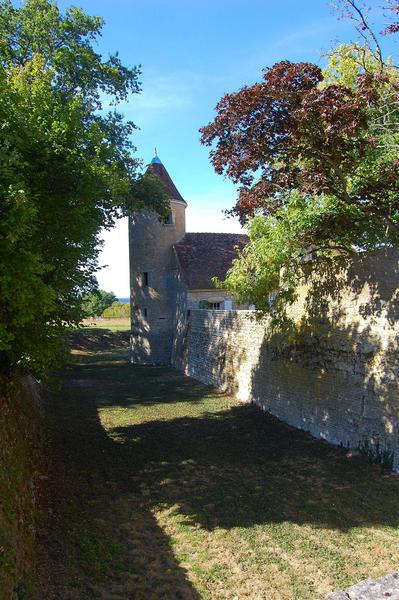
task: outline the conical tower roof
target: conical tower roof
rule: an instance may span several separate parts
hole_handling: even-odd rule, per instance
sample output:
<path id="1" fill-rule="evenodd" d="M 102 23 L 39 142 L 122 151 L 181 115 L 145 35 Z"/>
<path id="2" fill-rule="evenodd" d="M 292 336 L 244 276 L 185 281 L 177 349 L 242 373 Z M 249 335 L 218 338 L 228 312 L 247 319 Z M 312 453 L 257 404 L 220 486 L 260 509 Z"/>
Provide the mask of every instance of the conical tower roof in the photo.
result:
<path id="1" fill-rule="evenodd" d="M 156 155 L 148 166 L 147 171 L 149 173 L 158 176 L 164 185 L 165 190 L 168 195 L 170 200 L 180 202 L 187 206 L 187 204 L 177 189 L 170 176 L 168 172 L 157 155 Z"/>

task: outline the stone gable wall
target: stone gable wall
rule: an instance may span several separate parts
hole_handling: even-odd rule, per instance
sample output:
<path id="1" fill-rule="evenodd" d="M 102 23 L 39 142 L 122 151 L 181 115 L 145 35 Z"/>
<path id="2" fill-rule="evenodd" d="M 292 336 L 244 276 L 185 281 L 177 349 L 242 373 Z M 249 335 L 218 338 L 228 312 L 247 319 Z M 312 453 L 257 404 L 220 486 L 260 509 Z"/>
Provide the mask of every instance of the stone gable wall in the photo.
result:
<path id="1" fill-rule="evenodd" d="M 316 274 L 309 284 L 298 290 L 298 298 L 287 314 L 293 326 L 284 334 L 267 319 L 256 320 L 251 311 L 229 311 L 181 310 L 178 316 L 172 358 L 173 365 L 187 374 L 205 383 L 234 392 L 240 401 L 253 402 L 289 424 L 308 431 L 313 435 L 346 447 L 360 447 L 386 463 L 392 462 L 395 470 L 399 471 L 399 403 L 398 386 L 399 364 L 398 335 L 399 295 L 399 251 L 384 251 L 361 256 L 344 268 L 338 263 L 332 272 Z"/>

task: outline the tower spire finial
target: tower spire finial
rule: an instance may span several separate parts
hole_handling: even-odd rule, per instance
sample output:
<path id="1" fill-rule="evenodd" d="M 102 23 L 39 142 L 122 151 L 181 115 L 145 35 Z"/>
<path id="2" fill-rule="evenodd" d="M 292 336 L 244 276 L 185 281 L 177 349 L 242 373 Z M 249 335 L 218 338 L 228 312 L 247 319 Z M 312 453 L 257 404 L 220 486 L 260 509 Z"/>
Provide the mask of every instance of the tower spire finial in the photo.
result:
<path id="1" fill-rule="evenodd" d="M 157 148 L 155 148 L 155 155 L 151 162 L 151 164 L 162 164 L 157 152 Z"/>

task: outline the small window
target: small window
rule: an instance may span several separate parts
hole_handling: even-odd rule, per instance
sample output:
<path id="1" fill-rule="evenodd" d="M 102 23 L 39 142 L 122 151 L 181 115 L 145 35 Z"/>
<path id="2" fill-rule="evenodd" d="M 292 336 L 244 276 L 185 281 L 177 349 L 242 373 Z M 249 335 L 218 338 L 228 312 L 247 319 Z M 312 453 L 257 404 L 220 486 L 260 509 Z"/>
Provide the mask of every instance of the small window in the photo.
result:
<path id="1" fill-rule="evenodd" d="M 221 306 L 221 302 L 210 302 L 209 304 L 209 308 L 212 310 L 219 310 Z"/>
<path id="2" fill-rule="evenodd" d="M 147 308 L 143 308 L 143 314 L 146 319 L 148 315 L 148 313 Z"/>
<path id="3" fill-rule="evenodd" d="M 210 302 L 206 300 L 200 300 L 198 306 L 200 309 L 215 310 L 219 310 L 221 307 L 222 302 Z"/>
<path id="4" fill-rule="evenodd" d="M 175 225 L 175 212 L 172 210 L 171 209 L 167 216 L 163 220 L 164 225 Z"/>
<path id="5" fill-rule="evenodd" d="M 143 285 L 147 287 L 149 286 L 149 273 L 147 272 L 143 272 L 142 277 Z"/>

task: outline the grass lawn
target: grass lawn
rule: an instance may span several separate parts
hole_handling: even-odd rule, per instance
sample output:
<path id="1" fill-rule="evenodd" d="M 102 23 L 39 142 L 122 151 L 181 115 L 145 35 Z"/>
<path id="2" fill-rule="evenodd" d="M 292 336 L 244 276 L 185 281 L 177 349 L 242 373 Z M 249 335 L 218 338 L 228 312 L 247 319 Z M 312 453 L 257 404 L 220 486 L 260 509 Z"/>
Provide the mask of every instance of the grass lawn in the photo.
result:
<path id="1" fill-rule="evenodd" d="M 105 329 L 113 331 L 130 331 L 130 318 L 109 318 L 111 319 L 102 318 L 100 319 L 86 319 L 82 322 L 86 330 L 92 330 Z"/>
<path id="2" fill-rule="evenodd" d="M 252 406 L 238 405 L 236 401 L 167 368 L 129 365 L 126 348 L 97 352 L 92 349 L 76 353 L 74 362 L 62 372 L 63 390 L 49 402 L 48 417 L 54 456 L 48 487 L 51 494 L 48 512 L 45 564 L 51 573 L 48 598 L 121 600 L 226 599 L 242 600 L 322 599 L 330 590 L 341 589 L 364 578 L 376 577 L 398 568 L 399 478 L 357 457 L 347 459 L 345 451 L 316 440 L 273 419 Z"/>

